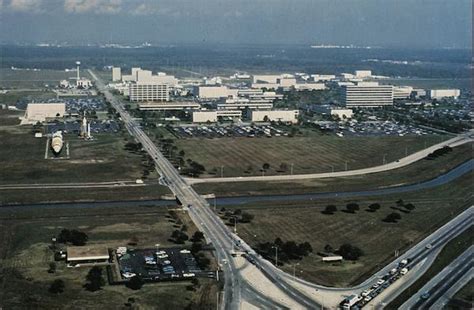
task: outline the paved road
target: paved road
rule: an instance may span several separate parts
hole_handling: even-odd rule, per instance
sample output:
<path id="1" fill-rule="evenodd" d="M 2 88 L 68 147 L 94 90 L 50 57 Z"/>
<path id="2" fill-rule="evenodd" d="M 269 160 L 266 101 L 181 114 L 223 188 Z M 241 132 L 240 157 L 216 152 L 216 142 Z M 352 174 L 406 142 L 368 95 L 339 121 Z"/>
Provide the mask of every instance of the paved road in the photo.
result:
<path id="1" fill-rule="evenodd" d="M 363 175 L 388 171 L 409 165 L 424 158 L 429 154 L 436 150 L 445 146 L 455 147 L 467 143 L 474 142 L 472 131 L 455 137 L 420 151 L 412 154 L 397 161 L 388 163 L 384 165 L 377 166 L 361 169 L 342 171 L 322 173 L 291 175 L 261 176 L 236 177 L 212 178 L 187 178 L 186 180 L 188 184 L 209 183 L 236 182 L 278 181 L 286 181 L 312 179 L 330 178 Z"/>
<path id="2" fill-rule="evenodd" d="M 230 252 L 235 248 L 241 251 L 249 251 L 253 256 L 254 252 L 245 242 L 229 231 L 227 227 L 211 209 L 206 201 L 189 186 L 179 173 L 163 155 L 151 140 L 125 110 L 123 104 L 107 90 L 104 84 L 90 69 L 89 72 L 96 82 L 97 87 L 120 115 L 129 133 L 141 143 L 145 151 L 154 159 L 157 170 L 162 177 L 166 178 L 168 186 L 180 201 L 199 230 L 203 231 L 206 237 L 215 247 L 218 261 L 222 263 L 222 268 L 225 274 L 224 293 L 224 301 L 222 305 L 223 309 L 239 309 L 241 301 L 242 284 L 245 280 L 237 269 Z M 261 277 L 268 277 L 277 288 L 282 290 L 295 302 L 305 308 L 316 309 L 320 308 L 319 304 L 287 283 L 276 274 L 279 270 L 261 258 L 254 257 L 261 265 Z"/>
<path id="3" fill-rule="evenodd" d="M 122 187 L 130 187 L 145 186 L 148 184 L 137 184 L 136 181 L 125 180 L 121 181 L 97 182 L 69 183 L 57 183 L 23 184 L 10 184 L 0 185 L 0 190 L 25 189 L 63 189 L 86 188 L 99 188 Z"/>
<path id="4" fill-rule="evenodd" d="M 245 296 L 249 292 L 245 287 L 249 284 L 236 266 L 230 254 L 234 250 L 247 252 L 249 258 L 253 260 L 259 275 L 268 279 L 272 285 L 286 294 L 289 299 L 307 309 L 317 309 L 322 308 L 308 292 L 303 293 L 300 286 L 311 289 L 317 288 L 321 295 L 335 291 L 346 292 L 350 294 L 366 288 L 370 286 L 402 259 L 410 257 L 413 261 L 409 264 L 415 265 L 428 256 L 432 255 L 441 247 L 472 224 L 473 206 L 448 223 L 358 286 L 340 289 L 323 287 L 298 279 L 298 287 L 292 283 L 294 278 L 280 270 L 268 261 L 259 256 L 253 249 L 234 233 L 230 232 L 228 228 L 212 210 L 206 200 L 196 193 L 188 183 L 162 154 L 140 127 L 125 110 L 122 103 L 109 92 L 93 72 L 89 71 L 91 75 L 96 81 L 98 89 L 103 92 L 107 99 L 119 113 L 127 129 L 143 146 L 148 153 L 155 161 L 157 170 L 166 180 L 167 185 L 180 201 L 185 211 L 187 210 L 191 218 L 198 228 L 203 231 L 208 241 L 214 245 L 217 257 L 225 274 L 223 309 L 239 309 L 242 299 L 242 292 Z M 275 306 L 275 302 L 260 294 L 260 303 Z M 464 137 L 458 137 L 457 143 L 463 143 Z M 425 247 L 431 243 L 431 248 Z"/>
<path id="5" fill-rule="evenodd" d="M 459 283 L 463 284 L 460 280 L 472 278 L 472 264 L 474 256 L 474 246 L 472 246 L 452 262 L 433 278 L 429 281 L 415 294 L 400 307 L 401 310 L 418 309 L 441 309 L 444 305 L 441 303 L 447 303 L 450 298 L 443 298 L 446 292 Z M 424 299 L 422 296 L 423 294 L 429 294 Z M 457 285 L 459 291 L 462 286 Z M 457 290 L 454 290 L 454 294 Z"/>

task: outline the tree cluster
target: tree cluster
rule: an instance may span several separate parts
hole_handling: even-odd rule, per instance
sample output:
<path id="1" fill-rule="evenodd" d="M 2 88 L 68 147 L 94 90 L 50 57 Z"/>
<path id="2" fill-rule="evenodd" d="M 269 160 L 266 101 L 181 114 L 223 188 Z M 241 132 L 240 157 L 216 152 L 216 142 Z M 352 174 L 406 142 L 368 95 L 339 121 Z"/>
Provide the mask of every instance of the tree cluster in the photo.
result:
<path id="1" fill-rule="evenodd" d="M 237 209 L 232 212 L 231 211 L 227 211 L 224 216 L 224 217 L 229 219 L 229 224 L 233 225 L 237 223 L 249 223 L 254 219 L 254 215 L 251 214 L 247 212 L 240 209 Z"/>
<path id="2" fill-rule="evenodd" d="M 105 285 L 105 281 L 103 277 L 103 271 L 101 267 L 95 266 L 91 268 L 86 277 L 86 283 L 84 286 L 88 291 L 92 291 L 93 292 L 99 290 Z"/>
<path id="3" fill-rule="evenodd" d="M 347 243 L 340 246 L 336 253 L 337 254 L 341 255 L 345 260 L 350 260 L 354 261 L 359 259 L 360 256 L 364 255 L 364 252 L 359 248 L 350 244 Z"/>
<path id="4" fill-rule="evenodd" d="M 58 243 L 70 243 L 76 246 L 81 246 L 85 245 L 88 239 L 88 237 L 84 232 L 76 231 L 78 230 L 74 230 L 63 229 L 60 233 L 57 238 Z"/>
<path id="5" fill-rule="evenodd" d="M 274 242 L 269 242 L 261 243 L 257 245 L 257 252 L 261 255 L 268 259 L 275 260 L 275 247 L 278 252 L 278 262 L 287 262 L 293 259 L 299 260 L 308 255 L 313 251 L 313 250 L 309 242 L 303 242 L 299 244 L 294 241 L 289 241 L 283 242 L 280 238 L 276 238 Z"/>
<path id="6" fill-rule="evenodd" d="M 178 244 L 184 244 L 189 238 L 187 234 L 181 230 L 174 230 L 172 234 L 171 235 L 171 240 L 172 238 L 174 242 Z"/>
<path id="7" fill-rule="evenodd" d="M 452 148 L 448 146 L 444 146 L 443 148 L 438 149 L 427 155 L 426 159 L 431 160 L 433 160 L 448 153 L 452 152 Z"/>

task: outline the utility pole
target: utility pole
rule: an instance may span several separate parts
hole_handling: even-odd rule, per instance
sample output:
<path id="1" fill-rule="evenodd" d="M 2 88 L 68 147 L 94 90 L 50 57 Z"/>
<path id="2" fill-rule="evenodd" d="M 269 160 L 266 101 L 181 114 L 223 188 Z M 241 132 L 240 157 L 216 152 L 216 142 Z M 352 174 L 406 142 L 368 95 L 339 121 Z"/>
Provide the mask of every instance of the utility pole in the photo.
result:
<path id="1" fill-rule="evenodd" d="M 221 165 L 221 178 L 223 178 L 223 171 L 224 167 L 225 166 Z"/>
<path id="2" fill-rule="evenodd" d="M 294 164 L 292 162 L 291 165 L 291 169 L 290 167 L 291 175 L 293 175 L 293 168 Z"/>
<path id="3" fill-rule="evenodd" d="M 348 169 L 348 163 L 349 162 L 345 161 L 345 171 L 349 170 Z"/>
<path id="4" fill-rule="evenodd" d="M 216 211 L 216 197 L 214 193 L 214 211 Z"/>
<path id="5" fill-rule="evenodd" d="M 383 165 L 387 164 L 386 163 L 386 155 L 388 154 L 383 154 Z"/>
<path id="6" fill-rule="evenodd" d="M 408 146 L 406 146 L 405 149 L 405 157 L 409 156 L 408 155 Z"/>

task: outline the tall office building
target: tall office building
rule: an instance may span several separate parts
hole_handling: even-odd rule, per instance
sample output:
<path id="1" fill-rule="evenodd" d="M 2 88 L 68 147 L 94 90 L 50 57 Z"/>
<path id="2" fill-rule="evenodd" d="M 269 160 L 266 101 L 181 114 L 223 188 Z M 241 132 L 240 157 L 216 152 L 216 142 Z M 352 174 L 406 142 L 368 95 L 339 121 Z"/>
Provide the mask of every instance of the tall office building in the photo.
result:
<path id="1" fill-rule="evenodd" d="M 113 67 L 112 70 L 112 78 L 113 82 L 120 81 L 122 80 L 121 68 L 119 67 Z"/>
<path id="2" fill-rule="evenodd" d="M 170 101 L 169 92 L 169 86 L 166 84 L 150 84 L 130 83 L 129 88 L 129 93 L 130 101 L 138 102 L 161 101 Z"/>
<path id="3" fill-rule="evenodd" d="M 345 86 L 345 90 L 344 95 L 345 99 L 345 103 L 347 107 L 377 107 L 388 106 L 393 105 L 393 86 L 389 85 L 378 85 L 378 83 L 359 83 L 356 85 L 349 85 Z"/>

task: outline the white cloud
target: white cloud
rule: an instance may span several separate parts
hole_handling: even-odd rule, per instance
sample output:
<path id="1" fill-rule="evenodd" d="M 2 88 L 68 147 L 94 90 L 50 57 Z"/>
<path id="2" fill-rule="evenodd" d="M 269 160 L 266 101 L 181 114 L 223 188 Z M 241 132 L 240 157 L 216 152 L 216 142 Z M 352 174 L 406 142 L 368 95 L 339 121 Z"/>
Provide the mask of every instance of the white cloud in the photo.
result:
<path id="1" fill-rule="evenodd" d="M 66 12 L 73 13 L 88 13 L 90 12 L 100 14 L 116 14 L 122 12 L 122 0 L 65 0 L 64 4 L 64 8 Z"/>
<path id="2" fill-rule="evenodd" d="M 131 12 L 134 15 L 151 15 L 159 12 L 157 8 L 156 5 L 148 3 L 141 3 L 132 9 Z"/>
<path id="3" fill-rule="evenodd" d="M 13 11 L 16 11 L 30 13 L 38 13 L 43 11 L 43 0 L 11 0 L 9 5 L 8 8 Z M 2 5 L 3 7 L 3 2 Z"/>

